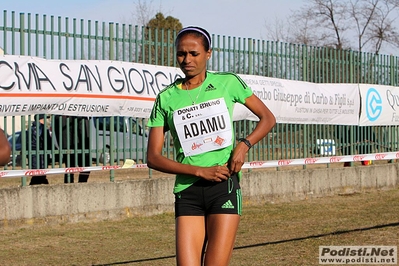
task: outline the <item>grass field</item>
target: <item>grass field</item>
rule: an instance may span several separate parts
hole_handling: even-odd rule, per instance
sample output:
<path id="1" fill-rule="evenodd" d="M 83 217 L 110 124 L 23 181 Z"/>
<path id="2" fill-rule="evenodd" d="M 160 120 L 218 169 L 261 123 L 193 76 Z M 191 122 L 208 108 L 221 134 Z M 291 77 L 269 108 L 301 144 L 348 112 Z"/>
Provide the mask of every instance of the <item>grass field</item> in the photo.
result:
<path id="1" fill-rule="evenodd" d="M 319 198 L 312 198 L 302 201 L 279 203 L 268 203 L 258 206 L 245 206 L 238 233 L 232 260 L 230 265 L 318 265 L 318 250 L 320 245 L 353 246 L 399 246 L 399 188 L 391 190 L 356 193 Z M 172 213 L 155 216 L 127 218 L 120 221 L 108 221 L 85 223 L 27 227 L 23 228 L 5 228 L 0 230 L 0 265 L 5 266 L 41 265 L 39 266 L 63 265 L 175 265 L 174 234 L 174 217 Z"/>

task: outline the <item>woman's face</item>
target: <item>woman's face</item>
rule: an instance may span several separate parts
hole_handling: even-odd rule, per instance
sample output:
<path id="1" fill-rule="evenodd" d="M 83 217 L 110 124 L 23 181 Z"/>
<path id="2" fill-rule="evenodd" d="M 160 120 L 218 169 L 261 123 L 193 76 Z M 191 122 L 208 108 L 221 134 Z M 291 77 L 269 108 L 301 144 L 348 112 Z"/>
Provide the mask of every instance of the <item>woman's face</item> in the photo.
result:
<path id="1" fill-rule="evenodd" d="M 177 61 L 181 69 L 186 76 L 187 77 L 191 77 L 196 76 L 206 71 L 206 64 L 211 54 L 211 50 L 206 51 L 203 44 L 203 39 L 193 34 L 188 34 L 181 37 L 178 42 L 176 46 L 176 55 Z"/>

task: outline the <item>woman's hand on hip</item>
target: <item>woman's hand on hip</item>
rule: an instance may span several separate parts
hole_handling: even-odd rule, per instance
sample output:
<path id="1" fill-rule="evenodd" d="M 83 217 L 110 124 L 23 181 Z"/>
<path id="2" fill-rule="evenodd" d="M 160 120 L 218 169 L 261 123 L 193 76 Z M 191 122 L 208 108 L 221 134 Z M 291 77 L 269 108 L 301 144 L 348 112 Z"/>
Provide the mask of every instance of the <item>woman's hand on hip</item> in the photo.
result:
<path id="1" fill-rule="evenodd" d="M 198 176 L 206 180 L 214 182 L 220 182 L 229 178 L 230 174 L 230 172 L 226 165 L 207 167 L 201 167 L 198 172 Z"/>

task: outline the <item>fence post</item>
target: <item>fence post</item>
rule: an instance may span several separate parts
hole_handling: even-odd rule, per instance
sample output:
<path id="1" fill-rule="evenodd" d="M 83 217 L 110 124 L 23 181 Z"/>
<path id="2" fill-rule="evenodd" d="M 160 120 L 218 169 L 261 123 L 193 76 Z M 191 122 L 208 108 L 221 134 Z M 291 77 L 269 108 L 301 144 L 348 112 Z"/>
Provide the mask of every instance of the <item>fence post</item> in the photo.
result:
<path id="1" fill-rule="evenodd" d="M 25 55 L 25 18 L 24 13 L 20 13 L 20 55 Z"/>
<path id="2" fill-rule="evenodd" d="M 253 45 L 252 38 L 248 38 L 248 73 L 249 75 L 253 75 Z"/>
<path id="3" fill-rule="evenodd" d="M 109 24 L 109 60 L 114 60 L 115 55 L 114 54 L 114 38 L 115 34 L 114 27 L 114 23 L 112 22 L 110 23 Z"/>

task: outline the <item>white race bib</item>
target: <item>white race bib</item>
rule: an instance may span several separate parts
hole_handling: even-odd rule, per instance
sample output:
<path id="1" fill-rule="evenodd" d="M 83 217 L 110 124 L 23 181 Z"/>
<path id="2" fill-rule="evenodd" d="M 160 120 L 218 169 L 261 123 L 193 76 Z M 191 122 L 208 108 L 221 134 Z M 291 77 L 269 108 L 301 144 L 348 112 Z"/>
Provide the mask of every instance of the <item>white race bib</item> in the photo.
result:
<path id="1" fill-rule="evenodd" d="M 231 120 L 224 98 L 217 99 L 190 106 L 176 110 L 173 115 L 173 119 L 178 136 L 185 156 L 191 156 L 226 147 L 232 144 L 232 135 Z"/>

